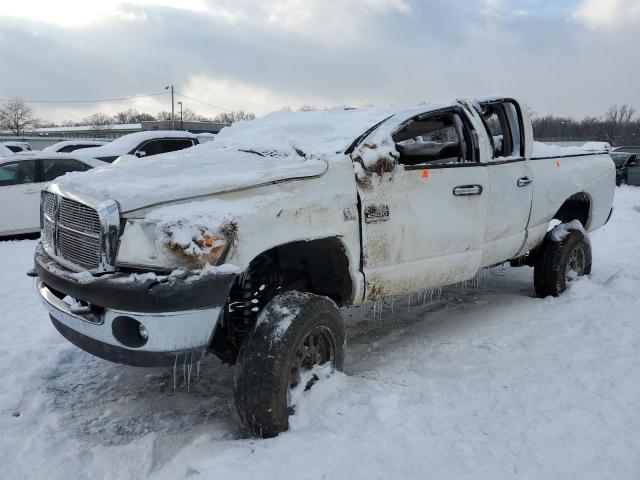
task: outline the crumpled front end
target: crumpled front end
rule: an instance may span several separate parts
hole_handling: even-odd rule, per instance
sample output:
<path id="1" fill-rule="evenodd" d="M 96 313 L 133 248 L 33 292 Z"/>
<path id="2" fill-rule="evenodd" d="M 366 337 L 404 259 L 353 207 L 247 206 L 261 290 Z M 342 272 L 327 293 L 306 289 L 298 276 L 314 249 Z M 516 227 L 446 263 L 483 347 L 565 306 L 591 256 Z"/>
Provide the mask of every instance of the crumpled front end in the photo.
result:
<path id="1" fill-rule="evenodd" d="M 59 265 L 38 245 L 35 256 L 35 270 L 38 276 L 38 294 L 56 328 L 62 335 L 77 346 L 94 355 L 118 363 L 139 366 L 169 366 L 200 357 L 209 344 L 236 274 L 212 271 L 182 276 L 162 275 L 151 273 L 142 274 L 118 272 L 97 276 L 75 272 Z"/>

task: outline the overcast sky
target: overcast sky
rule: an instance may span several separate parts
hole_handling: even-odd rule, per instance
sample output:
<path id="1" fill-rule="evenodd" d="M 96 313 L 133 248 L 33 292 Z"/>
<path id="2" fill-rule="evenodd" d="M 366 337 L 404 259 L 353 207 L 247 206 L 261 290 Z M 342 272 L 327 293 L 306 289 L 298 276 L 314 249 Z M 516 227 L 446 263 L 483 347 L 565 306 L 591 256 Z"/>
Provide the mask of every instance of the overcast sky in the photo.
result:
<path id="1" fill-rule="evenodd" d="M 602 114 L 610 105 L 628 103 L 640 110 L 640 0 L 107 0 L 3 0 L 0 4 L 0 98 L 19 96 L 29 100 L 53 100 L 115 98 L 160 92 L 171 82 L 182 94 L 231 110 L 241 109 L 261 114 L 284 107 L 380 104 L 404 104 L 462 97 L 507 94 L 520 97 L 539 115 L 550 113 L 578 117 Z M 95 110 L 110 114 L 131 107 L 152 113 L 171 108 L 168 95 L 114 103 L 86 104 L 34 104 L 39 117 L 45 120 L 79 119 Z M 204 114 L 215 114 L 220 110 L 182 97 L 185 106 Z"/>

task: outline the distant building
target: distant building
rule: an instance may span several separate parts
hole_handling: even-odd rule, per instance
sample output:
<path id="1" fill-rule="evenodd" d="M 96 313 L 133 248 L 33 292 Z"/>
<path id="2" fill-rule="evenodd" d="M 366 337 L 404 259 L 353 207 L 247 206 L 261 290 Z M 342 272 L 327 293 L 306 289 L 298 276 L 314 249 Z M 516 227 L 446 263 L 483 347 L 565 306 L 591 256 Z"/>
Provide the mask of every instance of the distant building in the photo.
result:
<path id="1" fill-rule="evenodd" d="M 37 128 L 27 134 L 31 135 L 59 137 L 69 138 L 114 139 L 127 134 L 143 131 L 156 130 L 171 130 L 172 125 L 172 121 L 144 121 L 139 123 L 125 124 L 117 124 L 101 126 L 92 126 L 88 125 L 84 126 L 58 127 Z M 175 123 L 176 129 L 185 130 L 195 134 L 202 133 L 217 134 L 220 130 L 229 125 L 225 123 L 202 121 L 183 121 L 181 128 L 181 123 L 178 119 Z"/>

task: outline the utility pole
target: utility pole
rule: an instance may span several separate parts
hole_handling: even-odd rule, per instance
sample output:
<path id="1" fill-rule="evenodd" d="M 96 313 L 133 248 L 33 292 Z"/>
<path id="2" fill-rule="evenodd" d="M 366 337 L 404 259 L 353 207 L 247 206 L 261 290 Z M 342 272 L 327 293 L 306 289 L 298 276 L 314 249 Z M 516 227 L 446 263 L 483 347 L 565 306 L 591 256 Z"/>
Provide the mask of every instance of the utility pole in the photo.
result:
<path id="1" fill-rule="evenodd" d="M 179 101 L 180 102 L 176 102 L 180 105 L 180 130 L 184 130 L 183 125 L 183 102 Z"/>
<path id="2" fill-rule="evenodd" d="M 166 90 L 170 89 L 171 93 L 171 116 L 172 130 L 175 130 L 175 119 L 174 90 L 174 86 L 173 84 L 164 88 Z"/>

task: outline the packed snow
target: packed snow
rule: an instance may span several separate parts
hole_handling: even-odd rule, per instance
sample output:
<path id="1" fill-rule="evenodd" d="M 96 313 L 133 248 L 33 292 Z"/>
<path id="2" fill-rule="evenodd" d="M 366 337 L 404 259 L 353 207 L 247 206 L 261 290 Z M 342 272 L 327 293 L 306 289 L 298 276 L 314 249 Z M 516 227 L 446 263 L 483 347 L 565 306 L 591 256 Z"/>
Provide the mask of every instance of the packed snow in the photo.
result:
<path id="1" fill-rule="evenodd" d="M 271 440 L 245 439 L 235 421 L 232 404 L 232 370 L 210 355 L 203 360 L 199 380 L 192 379 L 189 393 L 179 370 L 175 392 L 173 369 L 144 369 L 111 364 L 77 349 L 56 332 L 36 298 L 32 279 L 24 275 L 31 265 L 35 241 L 0 242 L 0 292 L 4 314 L 0 318 L 0 454 L 3 479 L 158 479 L 197 478 L 396 479 L 532 478 L 616 480 L 640 479 L 640 321 L 640 257 L 637 252 L 640 235 L 640 188 L 617 188 L 614 215 L 609 224 L 592 234 L 594 262 L 592 278 L 579 279 L 562 298 L 534 299 L 531 268 L 486 270 L 478 283 L 443 289 L 441 297 L 433 292 L 343 311 L 349 330 L 346 372 L 323 379 L 301 397 L 289 431 Z"/>

